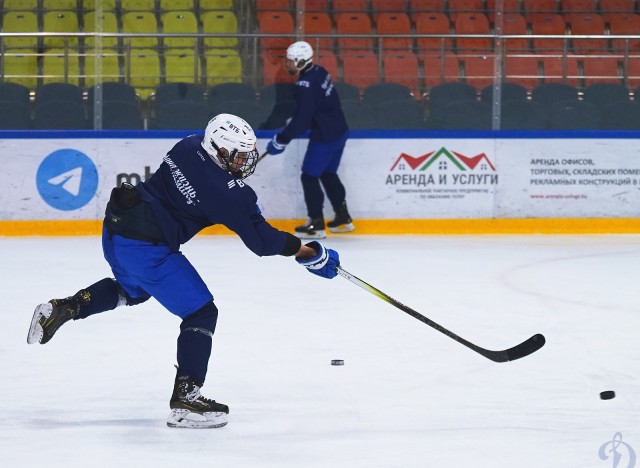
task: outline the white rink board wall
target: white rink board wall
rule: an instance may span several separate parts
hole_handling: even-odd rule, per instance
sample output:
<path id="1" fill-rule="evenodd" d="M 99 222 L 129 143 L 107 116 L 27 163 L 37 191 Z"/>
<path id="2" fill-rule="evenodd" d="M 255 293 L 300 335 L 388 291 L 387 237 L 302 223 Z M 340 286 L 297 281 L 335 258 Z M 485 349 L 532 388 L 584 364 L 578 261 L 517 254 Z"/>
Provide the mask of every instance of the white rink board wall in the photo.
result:
<path id="1" fill-rule="evenodd" d="M 587 218 L 639 217 L 640 213 L 640 147 L 633 138 L 431 138 L 351 138 L 347 144 L 340 173 L 347 189 L 350 208 L 361 219 Z M 101 220 L 112 188 L 122 182 L 143 180 L 156 170 L 165 154 L 180 137 L 167 138 L 85 138 L 0 139 L 0 150 L 3 170 L 0 179 L 3 187 L 0 220 Z M 306 140 L 295 140 L 282 155 L 267 157 L 247 182 L 256 190 L 264 215 L 272 219 L 298 219 L 306 217 L 299 178 Z M 267 137 L 258 141 L 260 151 L 266 147 Z"/>

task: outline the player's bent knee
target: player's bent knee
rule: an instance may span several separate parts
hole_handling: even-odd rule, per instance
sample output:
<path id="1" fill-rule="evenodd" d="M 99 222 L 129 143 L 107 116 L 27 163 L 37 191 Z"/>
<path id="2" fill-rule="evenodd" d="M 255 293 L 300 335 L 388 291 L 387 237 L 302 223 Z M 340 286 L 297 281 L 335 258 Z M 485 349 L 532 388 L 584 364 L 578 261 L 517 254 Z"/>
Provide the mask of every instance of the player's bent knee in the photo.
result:
<path id="1" fill-rule="evenodd" d="M 218 314 L 218 310 L 213 302 L 210 302 L 197 311 L 184 318 L 180 326 L 181 331 L 190 331 L 199 332 L 207 335 L 212 336 L 215 330 Z"/>

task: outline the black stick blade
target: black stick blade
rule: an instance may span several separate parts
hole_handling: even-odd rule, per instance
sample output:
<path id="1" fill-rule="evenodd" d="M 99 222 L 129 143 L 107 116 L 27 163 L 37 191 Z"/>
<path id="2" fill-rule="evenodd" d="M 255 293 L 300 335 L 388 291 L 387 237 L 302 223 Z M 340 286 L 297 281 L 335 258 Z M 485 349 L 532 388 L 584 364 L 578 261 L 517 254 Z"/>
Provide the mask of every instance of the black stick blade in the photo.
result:
<path id="1" fill-rule="evenodd" d="M 545 337 L 541 334 L 537 334 L 519 344 L 511 348 L 506 351 L 509 361 L 513 361 L 527 356 L 537 351 L 545 345 L 546 341 Z"/>

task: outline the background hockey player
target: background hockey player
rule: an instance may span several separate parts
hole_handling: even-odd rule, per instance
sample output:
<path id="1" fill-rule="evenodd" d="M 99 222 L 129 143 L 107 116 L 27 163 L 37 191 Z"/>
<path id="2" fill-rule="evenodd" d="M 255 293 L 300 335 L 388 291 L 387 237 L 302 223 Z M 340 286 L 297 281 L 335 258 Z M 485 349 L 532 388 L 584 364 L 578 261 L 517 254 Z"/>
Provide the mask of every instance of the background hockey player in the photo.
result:
<path id="1" fill-rule="evenodd" d="M 288 46 L 285 67 L 290 74 L 298 75 L 295 94 L 296 108 L 294 115 L 284 129 L 274 136 L 267 146 L 268 153 L 274 155 L 282 153 L 290 141 L 310 129 L 309 142 L 303 162 L 301 179 L 308 219 L 304 225 L 295 228 L 296 235 L 302 238 L 326 238 L 323 210 L 324 195 L 321 184 L 335 212 L 335 218 L 327 224 L 330 232 L 347 232 L 355 230 L 347 208 L 345 189 L 337 173 L 348 135 L 348 127 L 341 107 L 339 98 L 327 70 L 313 62 L 313 48 L 306 42 L 300 41 Z"/>
<path id="2" fill-rule="evenodd" d="M 304 246 L 298 237 L 273 228 L 260 213 L 255 192 L 243 181 L 254 172 L 258 156 L 254 131 L 242 118 L 228 114 L 219 114 L 208 123 L 204 135 L 192 135 L 181 140 L 168 152 L 159 168 L 151 178 L 135 187 L 126 184 L 113 190 L 105 214 L 102 239 L 104 255 L 116 279 L 105 278 L 65 299 L 55 299 L 36 307 L 27 338 L 28 343 L 47 343 L 64 323 L 114 309 L 118 306 L 140 304 L 152 296 L 169 311 L 182 319 L 177 344 L 177 371 L 170 403 L 171 413 L 167 422 L 170 427 L 220 427 L 227 423 L 228 406 L 202 396 L 200 390 L 205 380 L 218 313 L 212 294 L 192 264 L 180 253 L 179 248 L 203 228 L 215 224 L 223 224 L 238 235 L 249 249 L 259 256 L 293 256 L 311 272 L 325 278 L 332 278 L 337 275 L 338 254 L 315 241 Z"/>

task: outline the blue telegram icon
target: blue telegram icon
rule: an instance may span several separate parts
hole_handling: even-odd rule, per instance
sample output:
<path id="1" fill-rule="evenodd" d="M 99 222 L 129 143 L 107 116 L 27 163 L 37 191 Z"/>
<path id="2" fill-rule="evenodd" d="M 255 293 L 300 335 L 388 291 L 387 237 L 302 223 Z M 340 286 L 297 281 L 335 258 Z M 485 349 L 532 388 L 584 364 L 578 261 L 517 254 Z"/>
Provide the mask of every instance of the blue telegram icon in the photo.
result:
<path id="1" fill-rule="evenodd" d="M 78 209 L 86 205 L 95 195 L 98 184 L 98 175 L 96 167 L 90 158 L 80 151 L 72 149 L 60 149 L 46 156 L 37 170 L 36 181 L 38 191 L 43 200 L 50 206 L 59 210 L 70 211 Z"/>

